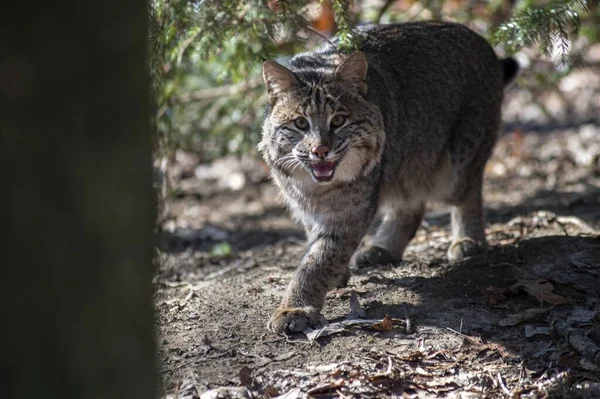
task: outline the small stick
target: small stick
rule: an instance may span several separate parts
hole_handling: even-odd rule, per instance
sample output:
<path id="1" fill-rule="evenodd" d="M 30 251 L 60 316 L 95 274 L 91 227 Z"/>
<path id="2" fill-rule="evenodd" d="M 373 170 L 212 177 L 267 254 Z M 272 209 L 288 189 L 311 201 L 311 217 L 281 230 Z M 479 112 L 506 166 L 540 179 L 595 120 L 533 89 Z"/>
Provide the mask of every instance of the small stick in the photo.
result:
<path id="1" fill-rule="evenodd" d="M 340 398 L 345 399 L 349 399 L 349 397 L 344 395 L 340 390 L 336 389 L 336 393 L 338 394 Z"/>
<path id="2" fill-rule="evenodd" d="M 392 372 L 392 360 L 390 356 L 388 356 L 388 367 L 385 373 L 387 375 L 391 374 Z"/>
<path id="3" fill-rule="evenodd" d="M 390 356 L 388 356 L 388 367 L 386 371 L 382 373 L 377 373 L 375 374 L 370 378 L 374 379 L 384 377 L 391 375 L 392 375 L 392 360 Z"/>
<path id="4" fill-rule="evenodd" d="M 600 231 L 597 230 L 585 222 L 580 218 L 573 216 L 557 216 L 556 219 L 557 222 L 562 225 L 565 224 L 570 224 L 574 225 L 578 227 L 586 233 L 596 235 L 600 235 Z"/>
<path id="5" fill-rule="evenodd" d="M 403 306 L 402 306 L 404 314 L 405 324 L 406 333 L 409 334 L 411 333 L 411 323 L 409 315 L 408 305 L 405 303 L 403 303 Z"/>
<path id="6" fill-rule="evenodd" d="M 500 386 L 505 393 L 506 394 L 510 397 L 511 393 L 506 386 L 504 382 L 500 373 L 501 372 L 498 372 L 497 377 L 498 377 L 498 381 Z"/>

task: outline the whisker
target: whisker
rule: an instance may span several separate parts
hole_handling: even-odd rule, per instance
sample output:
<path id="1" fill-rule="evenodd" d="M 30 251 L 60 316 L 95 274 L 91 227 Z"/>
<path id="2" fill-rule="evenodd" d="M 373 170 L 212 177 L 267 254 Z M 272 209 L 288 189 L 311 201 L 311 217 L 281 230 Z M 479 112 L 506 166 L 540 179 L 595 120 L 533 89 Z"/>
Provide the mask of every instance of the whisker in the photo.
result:
<path id="1" fill-rule="evenodd" d="M 286 168 L 286 169 L 288 168 L 296 162 L 296 160 L 295 159 L 291 159 L 287 161 L 282 165 L 282 168 Z"/>
<path id="2" fill-rule="evenodd" d="M 278 165 L 276 164 L 281 163 L 289 160 L 294 158 L 294 155 L 290 153 L 278 159 L 274 162 L 274 165 Z"/>
<path id="3" fill-rule="evenodd" d="M 293 167 L 291 171 L 292 172 L 294 172 L 297 168 L 302 166 L 302 163 L 298 161 Z"/>

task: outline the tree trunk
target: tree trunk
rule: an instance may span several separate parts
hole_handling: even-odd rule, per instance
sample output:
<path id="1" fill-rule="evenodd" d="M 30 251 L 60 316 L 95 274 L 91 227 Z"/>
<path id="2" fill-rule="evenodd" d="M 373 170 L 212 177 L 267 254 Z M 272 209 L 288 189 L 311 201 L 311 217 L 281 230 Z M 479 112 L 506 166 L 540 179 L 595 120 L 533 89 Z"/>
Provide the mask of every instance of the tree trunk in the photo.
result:
<path id="1" fill-rule="evenodd" d="M 61 2 L 11 2 L 0 11 L 0 209 L 4 239 L 0 240 L 3 271 L 1 279 L 0 304 L 2 338 L 0 342 L 1 378 L 7 380 L 0 388 L 0 396 L 12 398 L 45 398 L 152 399 L 156 392 L 152 296 L 154 197 L 151 185 L 151 143 L 149 131 L 148 78 L 146 68 L 147 30 L 147 4 L 145 0 L 96 1 L 92 2 L 70 0 Z"/>

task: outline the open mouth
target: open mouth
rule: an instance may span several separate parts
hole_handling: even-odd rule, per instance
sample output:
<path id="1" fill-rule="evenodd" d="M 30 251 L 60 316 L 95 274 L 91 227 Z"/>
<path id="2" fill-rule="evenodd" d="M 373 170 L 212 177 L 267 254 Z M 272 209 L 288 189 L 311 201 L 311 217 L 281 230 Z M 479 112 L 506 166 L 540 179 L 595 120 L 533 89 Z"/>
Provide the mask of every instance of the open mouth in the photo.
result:
<path id="1" fill-rule="evenodd" d="M 317 181 L 321 182 L 325 182 L 331 180 L 334 174 L 335 167 L 335 163 L 332 161 L 318 161 L 311 163 L 311 170 L 313 178 Z"/>

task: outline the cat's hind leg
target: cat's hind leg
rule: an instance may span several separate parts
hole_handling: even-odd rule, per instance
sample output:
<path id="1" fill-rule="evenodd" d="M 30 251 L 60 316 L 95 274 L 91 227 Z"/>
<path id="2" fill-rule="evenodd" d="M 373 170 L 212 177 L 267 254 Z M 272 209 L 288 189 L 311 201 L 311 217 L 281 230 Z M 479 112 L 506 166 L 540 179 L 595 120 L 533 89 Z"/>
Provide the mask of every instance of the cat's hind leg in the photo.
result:
<path id="1" fill-rule="evenodd" d="M 485 249 L 487 245 L 485 234 L 485 222 L 483 210 L 482 191 L 482 173 L 475 177 L 464 199 L 452 207 L 451 214 L 451 219 L 452 241 L 448 249 L 447 254 L 449 260 L 461 260 L 469 256 L 475 255 Z"/>
<path id="2" fill-rule="evenodd" d="M 401 260 L 405 249 L 410 241 L 415 235 L 423 219 L 425 208 L 425 204 L 419 204 L 411 209 L 407 209 L 399 206 L 386 206 L 382 211 L 382 220 L 376 231 L 375 235 L 369 239 L 367 245 L 358 252 L 355 257 L 355 263 L 358 267 L 362 267 L 380 264 L 394 263 Z"/>

